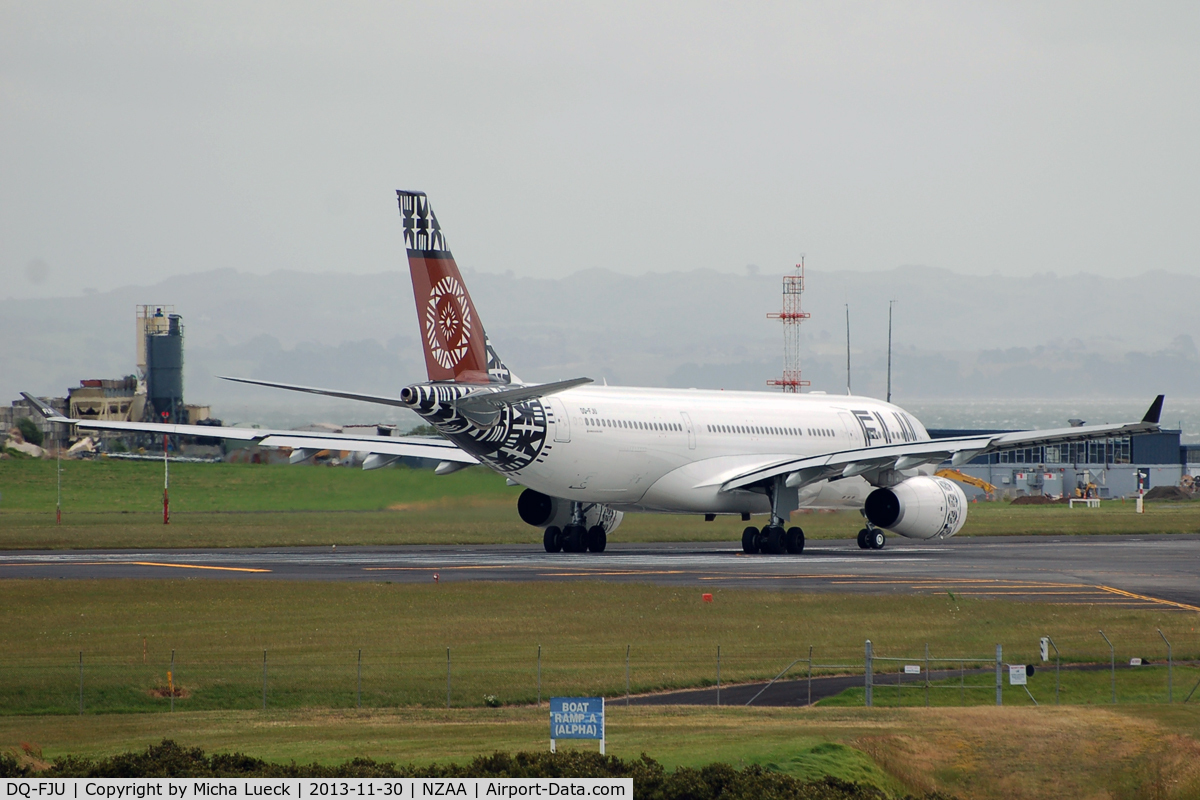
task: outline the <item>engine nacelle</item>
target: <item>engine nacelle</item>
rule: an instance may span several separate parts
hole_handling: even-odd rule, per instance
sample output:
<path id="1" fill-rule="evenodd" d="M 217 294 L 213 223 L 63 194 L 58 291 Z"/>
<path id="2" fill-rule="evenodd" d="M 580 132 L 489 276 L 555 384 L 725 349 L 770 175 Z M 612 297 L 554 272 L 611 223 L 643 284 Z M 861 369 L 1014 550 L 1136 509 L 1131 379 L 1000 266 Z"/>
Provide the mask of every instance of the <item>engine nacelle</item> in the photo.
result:
<path id="1" fill-rule="evenodd" d="M 944 538 L 954 535 L 960 531 L 966 520 L 967 506 L 965 494 L 957 484 L 945 478 L 918 475 L 891 487 L 875 489 L 867 498 L 865 505 L 866 517 L 874 526 L 895 532 L 906 537 L 919 539 Z"/>
<path id="2" fill-rule="evenodd" d="M 543 529 L 551 526 L 564 527 L 571 523 L 571 515 L 572 501 L 549 496 L 531 489 L 527 489 L 519 496 L 517 506 L 520 517 L 526 523 Z M 585 527 L 600 526 L 609 534 L 616 530 L 623 519 L 623 513 L 601 504 L 585 504 Z"/>

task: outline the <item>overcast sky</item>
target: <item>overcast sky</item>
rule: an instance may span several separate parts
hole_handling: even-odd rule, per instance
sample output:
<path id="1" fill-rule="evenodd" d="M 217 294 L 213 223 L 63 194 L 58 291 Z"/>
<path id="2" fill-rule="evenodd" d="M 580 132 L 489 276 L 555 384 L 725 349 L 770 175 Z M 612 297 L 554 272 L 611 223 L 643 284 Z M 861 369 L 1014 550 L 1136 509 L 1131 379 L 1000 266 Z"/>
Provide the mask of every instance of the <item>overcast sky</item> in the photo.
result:
<path id="1" fill-rule="evenodd" d="M 918 263 L 978 274 L 1200 272 L 1200 7 L 1199 3 L 541 3 L 68 3 L 0 1 L 0 298 L 72 294 L 216 268 L 370 273 L 404 266 L 394 188 L 427 190 L 461 266 L 554 277 L 597 266 L 634 273 L 694 269 L 785 271 L 803 251 L 820 270 L 877 270 Z"/>

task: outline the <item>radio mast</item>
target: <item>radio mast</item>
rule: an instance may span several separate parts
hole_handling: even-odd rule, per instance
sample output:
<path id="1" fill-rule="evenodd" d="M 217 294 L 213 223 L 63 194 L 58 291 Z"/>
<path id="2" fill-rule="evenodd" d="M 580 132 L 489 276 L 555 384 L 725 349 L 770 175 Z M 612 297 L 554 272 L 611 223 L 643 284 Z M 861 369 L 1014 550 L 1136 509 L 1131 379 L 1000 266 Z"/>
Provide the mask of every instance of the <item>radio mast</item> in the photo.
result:
<path id="1" fill-rule="evenodd" d="M 784 332 L 784 361 L 782 378 L 767 381 L 768 385 L 781 387 L 784 392 L 799 393 L 802 387 L 810 386 L 810 382 L 801 379 L 800 347 L 800 323 L 811 316 L 808 312 L 803 312 L 801 299 L 804 289 L 804 256 L 795 267 L 794 274 L 784 276 L 782 280 L 783 303 L 781 312 L 767 314 L 768 318 L 779 319 L 783 322 Z"/>

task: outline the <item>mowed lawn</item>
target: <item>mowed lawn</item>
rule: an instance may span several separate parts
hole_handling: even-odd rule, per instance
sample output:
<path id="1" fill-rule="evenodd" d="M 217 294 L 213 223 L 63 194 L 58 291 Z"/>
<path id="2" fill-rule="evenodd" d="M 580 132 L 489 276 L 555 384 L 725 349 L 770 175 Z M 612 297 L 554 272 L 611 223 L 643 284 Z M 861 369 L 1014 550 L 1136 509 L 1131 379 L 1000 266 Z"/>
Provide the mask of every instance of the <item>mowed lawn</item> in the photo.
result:
<path id="1" fill-rule="evenodd" d="M 738 767 L 755 763 L 811 780 L 826 774 L 876 785 L 893 794 L 935 791 L 984 800 L 1018 798 L 1150 797 L 1193 798 L 1200 792 L 1200 711 L 1183 706 L 1052 707 L 1036 708 L 878 709 L 630 708 L 614 705 L 608 711 L 607 752 L 629 760 L 648 754 L 669 768 L 725 762 Z M 174 714 L 65 717 L 0 717 L 0 745 L 31 744 L 47 759 L 66 754 L 97 756 L 143 748 L 167 738 L 212 752 L 240 752 L 274 761 L 340 763 L 359 756 L 400 763 L 465 762 L 480 754 L 548 749 L 548 722 L 545 704 L 540 708 L 425 710 L 326 710 L 178 712 Z M 593 742 L 559 743 L 562 748 L 596 748 Z"/>
<path id="2" fill-rule="evenodd" d="M 108 460 L 63 462 L 62 523 L 55 521 L 56 479 L 54 461 L 0 460 L 0 548 L 195 547 L 319 545 L 539 543 L 541 532 L 520 521 L 515 505 L 522 488 L 506 486 L 503 478 L 483 468 L 471 468 L 446 476 L 405 468 L 374 470 L 304 466 L 234 464 L 172 464 L 171 469 L 171 525 L 162 525 L 162 464 Z M 1200 502 L 1150 503 L 1145 514 L 1135 514 L 1132 502 L 1108 501 L 1099 509 L 1070 509 L 1064 506 L 1013 506 L 1005 502 L 972 503 L 962 536 L 983 535 L 1162 533 L 1200 533 Z M 698 516 L 629 514 L 613 537 L 613 541 L 739 541 L 744 522 L 733 516 L 706 523 Z M 862 524 L 858 513 L 797 512 L 792 519 L 813 539 L 852 538 Z"/>
<path id="3" fill-rule="evenodd" d="M 723 683 L 770 678 L 813 647 L 817 664 L 862 664 L 865 640 L 872 639 L 876 656 L 921 660 L 926 643 L 934 657 L 962 657 L 990 667 L 997 642 L 1003 645 L 1005 663 L 1037 663 L 1038 637 L 1051 634 L 1068 662 L 1108 662 L 1109 650 L 1095 631 L 1105 629 L 1122 663 L 1137 655 L 1160 666 L 1118 672 L 1118 689 L 1127 701 L 1166 700 L 1165 649 L 1156 631 L 1161 629 L 1174 643 L 1177 700 L 1182 697 L 1193 670 L 1182 663 L 1200 656 L 1194 616 L 1176 611 L 973 600 L 948 595 L 881 597 L 746 590 L 712 590 L 713 602 L 703 602 L 700 589 L 625 584 L 460 582 L 419 584 L 180 580 L 36 581 L 0 581 L 0 605 L 8 612 L 0 633 L 0 713 L 77 713 L 81 662 L 86 712 L 165 711 L 172 651 L 175 659 L 171 680 L 185 692 L 175 703 L 179 709 L 261 709 L 265 670 L 267 708 L 348 707 L 366 707 L 424 706 L 453 707 L 485 705 L 487 695 L 508 706 L 535 703 L 539 693 L 623 696 L 627 686 L 635 693 L 714 684 L 719 646 Z M 1108 676 L 1103 674 L 1064 678 L 1069 703 L 1103 703 L 1109 699 Z M 1052 672 L 1040 668 L 1029 687 L 1044 700 L 1053 686 Z M 1020 687 L 1005 687 L 1012 704 L 1029 702 Z M 976 689 L 965 702 L 991 702 L 993 697 Z M 895 673 L 898 663 L 879 661 L 876 670 Z M 943 691 L 939 697 L 951 703 L 957 692 Z"/>

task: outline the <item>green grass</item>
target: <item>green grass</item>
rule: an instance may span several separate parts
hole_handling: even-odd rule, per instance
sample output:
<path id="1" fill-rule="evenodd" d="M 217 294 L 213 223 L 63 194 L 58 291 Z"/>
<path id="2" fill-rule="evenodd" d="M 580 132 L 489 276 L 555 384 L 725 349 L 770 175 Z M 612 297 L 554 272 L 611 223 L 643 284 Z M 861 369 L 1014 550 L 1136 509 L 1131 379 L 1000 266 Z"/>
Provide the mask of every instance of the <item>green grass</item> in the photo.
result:
<path id="1" fill-rule="evenodd" d="M 722 761 L 736 766 L 761 764 L 805 778 L 824 773 L 880 786 L 893 794 L 938 790 L 967 798 L 1104 797 L 1195 797 L 1200 780 L 1200 712 L 1196 707 L 1143 705 L 1022 708 L 851 708 L 771 709 L 630 708 L 609 707 L 607 752 L 628 759 L 646 753 L 670 768 Z M 241 752 L 274 761 L 338 763 L 360 756 L 401 763 L 462 762 L 484 752 L 547 749 L 548 721 L 543 708 L 354 711 L 306 710 L 179 712 L 173 714 L 66 717 L 0 717 L 0 746 L 17 748 L 22 741 L 47 758 L 68 754 L 99 756 L 139 749 L 168 737 L 213 752 Z M 595 742 L 579 742 L 560 746 L 595 749 Z"/>
<path id="2" fill-rule="evenodd" d="M 1130 668 L 1118 663 L 1116 676 L 1117 704 L 1166 703 L 1168 698 L 1168 669 L 1164 661 L 1164 665 Z M 941 707 L 984 705 L 995 705 L 995 675 L 972 675 L 931 682 L 928 700 L 930 705 Z M 1112 673 L 1108 670 L 1066 670 L 1060 672 L 1059 699 L 1060 704 L 1104 705 L 1112 703 Z M 1002 672 L 1002 700 L 1005 705 L 1026 706 L 1055 704 L 1055 672 L 1052 664 L 1038 666 L 1034 675 L 1028 678 L 1028 693 L 1019 686 L 1010 686 L 1006 668 Z M 926 693 L 923 684 L 903 683 L 897 688 L 895 665 L 890 665 L 891 672 L 873 674 L 873 704 L 879 707 L 918 707 L 926 705 Z M 1173 665 L 1173 702 L 1182 702 L 1191 688 L 1200 680 L 1200 665 L 1189 663 Z M 817 702 L 824 707 L 860 707 L 864 705 L 865 688 L 857 687 Z M 1200 700 L 1200 689 L 1192 700 Z"/>
<path id="3" fill-rule="evenodd" d="M 507 704 L 528 704 L 537 699 L 537 652 L 542 647 L 542 694 L 624 694 L 626 651 L 630 646 L 630 683 L 634 693 L 714 684 L 716 646 L 721 645 L 724 683 L 768 678 L 813 647 L 817 663 L 861 663 L 864 639 L 871 638 L 877 656 L 918 657 L 927 642 L 934 656 L 962 656 L 990 660 L 997 642 L 1004 644 L 1006 662 L 1035 662 L 1038 636 L 1052 634 L 1067 661 L 1107 661 L 1108 649 L 1094 631 L 1101 626 L 1118 647 L 1118 656 L 1159 657 L 1158 627 L 1172 639 L 1179 661 L 1200 655 L 1192 617 L 1175 611 L 1017 603 L 928 596 L 888 598 L 746 590 L 714 590 L 715 602 L 702 603 L 699 590 L 644 585 L 573 583 L 502 584 L 467 582 L 416 584 L 181 580 L 65 581 L 12 580 L 0 582 L 0 605 L 9 610 L 0 638 L 0 713 L 74 713 L 78 708 L 79 652 L 84 653 L 84 705 L 91 713 L 164 711 L 170 703 L 152 692 L 166 686 L 171 650 L 176 652 L 174 679 L 189 695 L 175 702 L 178 709 L 253 709 L 262 704 L 263 649 L 267 650 L 268 706 L 350 708 L 357 703 L 358 651 L 362 648 L 362 693 L 364 707 L 445 706 L 447 648 L 451 649 L 452 705 L 479 706 L 487 693 Z M 1118 674 L 1119 683 L 1144 675 L 1149 688 L 1156 667 Z M 1175 688 L 1182 690 L 1185 669 L 1178 668 Z"/>
<path id="4" fill-rule="evenodd" d="M 465 469 L 447 476 L 435 476 L 432 471 L 403 468 L 372 470 L 310 466 L 180 463 L 170 465 L 171 510 L 180 513 L 207 512 L 326 511 L 383 511 L 398 506 L 410 506 L 467 499 L 515 501 L 521 489 L 506 486 L 503 478 L 482 467 Z M 64 512 L 162 513 L 163 464 L 103 459 L 63 462 L 62 497 Z M 6 511 L 54 511 L 56 499 L 55 461 L 50 460 L 0 461 L 0 507 Z"/>
<path id="5" fill-rule="evenodd" d="M 505 486 L 504 479 L 482 468 L 471 468 L 446 476 L 404 468 L 368 471 L 308 466 L 229 464 L 176 464 L 171 466 L 171 526 L 161 525 L 162 465 L 153 463 L 109 460 L 63 462 L 63 523 L 55 521 L 55 462 L 29 459 L 0 461 L 0 548 L 16 549 L 270 546 L 329 545 L 539 543 L 541 532 L 521 522 L 515 508 L 521 488 Z M 962 536 L 1037 534 L 1200 533 L 1200 502 L 1147 504 L 1147 514 L 1135 514 L 1132 504 L 1111 500 L 1098 509 L 1070 509 L 1064 506 L 1012 506 L 1006 503 L 972 503 Z M 744 522 L 733 516 L 706 523 L 698 516 L 630 514 L 613 538 L 617 541 L 739 541 Z M 813 540 L 852 538 L 862 524 L 857 512 L 821 513 L 797 513 L 793 518 Z"/>

